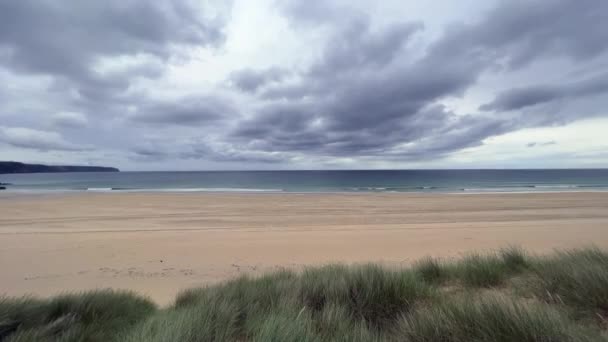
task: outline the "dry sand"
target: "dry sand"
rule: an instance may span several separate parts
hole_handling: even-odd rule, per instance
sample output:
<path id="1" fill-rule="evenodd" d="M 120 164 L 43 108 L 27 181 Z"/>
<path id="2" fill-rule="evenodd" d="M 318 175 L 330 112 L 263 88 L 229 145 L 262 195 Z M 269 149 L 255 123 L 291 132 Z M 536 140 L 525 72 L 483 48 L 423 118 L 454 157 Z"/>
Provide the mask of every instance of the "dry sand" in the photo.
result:
<path id="1" fill-rule="evenodd" d="M 446 194 L 199 194 L 88 194 L 41 196 L 0 197 L 0 292 L 12 296 L 31 294 L 46 296 L 62 292 L 111 287 L 134 290 L 149 296 L 161 304 L 169 304 L 179 290 L 222 280 L 244 273 L 258 273 L 285 267 L 298 269 L 304 266 L 338 262 L 380 262 L 390 265 L 401 265 L 426 255 L 454 257 L 466 251 L 495 249 L 509 244 L 517 244 L 540 254 L 555 248 L 575 247 L 593 244 L 608 248 L 608 193 L 575 193 L 450 195 Z"/>

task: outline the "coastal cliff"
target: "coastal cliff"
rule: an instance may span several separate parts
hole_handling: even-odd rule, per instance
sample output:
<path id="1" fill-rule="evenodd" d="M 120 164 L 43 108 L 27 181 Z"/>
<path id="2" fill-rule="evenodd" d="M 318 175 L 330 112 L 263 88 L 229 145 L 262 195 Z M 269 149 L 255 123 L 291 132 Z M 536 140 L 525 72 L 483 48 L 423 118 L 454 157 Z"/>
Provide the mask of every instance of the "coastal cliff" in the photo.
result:
<path id="1" fill-rule="evenodd" d="M 119 172 L 119 169 L 111 167 L 91 166 L 79 166 L 57 165 L 28 164 L 19 162 L 7 161 L 0 161 L 0 174 L 29 173 L 46 173 L 69 172 Z"/>

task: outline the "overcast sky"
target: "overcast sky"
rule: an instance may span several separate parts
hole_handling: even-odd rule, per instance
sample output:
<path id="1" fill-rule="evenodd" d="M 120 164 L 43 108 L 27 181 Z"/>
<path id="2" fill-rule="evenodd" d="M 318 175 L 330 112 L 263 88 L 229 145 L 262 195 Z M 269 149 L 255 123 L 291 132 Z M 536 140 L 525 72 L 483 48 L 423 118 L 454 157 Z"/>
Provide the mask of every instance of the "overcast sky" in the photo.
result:
<path id="1" fill-rule="evenodd" d="M 608 167 L 608 0 L 473 0 L 451 1 L 386 0 L 382 1 L 274 0 L 199 1 L 147 0 L 4 0 L 0 2 L 0 159 L 57 164 L 89 164 L 114 166 L 127 170 L 284 169 Z"/>

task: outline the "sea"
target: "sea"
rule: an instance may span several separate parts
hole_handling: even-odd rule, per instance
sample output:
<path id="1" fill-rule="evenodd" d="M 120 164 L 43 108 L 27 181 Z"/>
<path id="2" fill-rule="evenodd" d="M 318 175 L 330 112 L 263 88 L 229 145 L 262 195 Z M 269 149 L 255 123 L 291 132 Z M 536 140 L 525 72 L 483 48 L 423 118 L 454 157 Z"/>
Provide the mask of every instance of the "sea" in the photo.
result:
<path id="1" fill-rule="evenodd" d="M 9 183 L 1 193 L 117 192 L 265 192 L 269 193 L 286 192 L 317 193 L 348 192 L 358 193 L 373 192 L 471 193 L 504 192 L 553 192 L 576 191 L 608 191 L 608 169 L 542 169 L 524 170 L 368 170 L 330 171 L 218 171 L 172 172 L 62 173 L 0 174 L 0 183 Z"/>

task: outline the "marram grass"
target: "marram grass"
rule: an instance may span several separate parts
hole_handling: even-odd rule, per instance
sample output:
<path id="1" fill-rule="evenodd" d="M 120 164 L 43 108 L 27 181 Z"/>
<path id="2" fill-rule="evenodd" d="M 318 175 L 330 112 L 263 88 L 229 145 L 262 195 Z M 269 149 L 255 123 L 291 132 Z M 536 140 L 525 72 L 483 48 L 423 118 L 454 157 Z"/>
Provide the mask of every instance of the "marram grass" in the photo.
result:
<path id="1" fill-rule="evenodd" d="M 608 253 L 596 248 L 562 251 L 549 256 L 535 257 L 514 246 L 491 253 L 466 255 L 459 260 L 450 262 L 432 258 L 422 259 L 407 269 L 391 269 L 373 265 L 344 266 L 334 265 L 307 269 L 301 272 L 281 271 L 255 278 L 241 277 L 218 285 L 181 292 L 171 307 L 157 308 L 151 301 L 132 293 L 107 290 L 65 295 L 49 299 L 27 298 L 0 298 L 0 342 L 31 341 L 110 341 L 141 342 L 250 341 L 554 341 L 606 341 L 608 306 Z"/>

